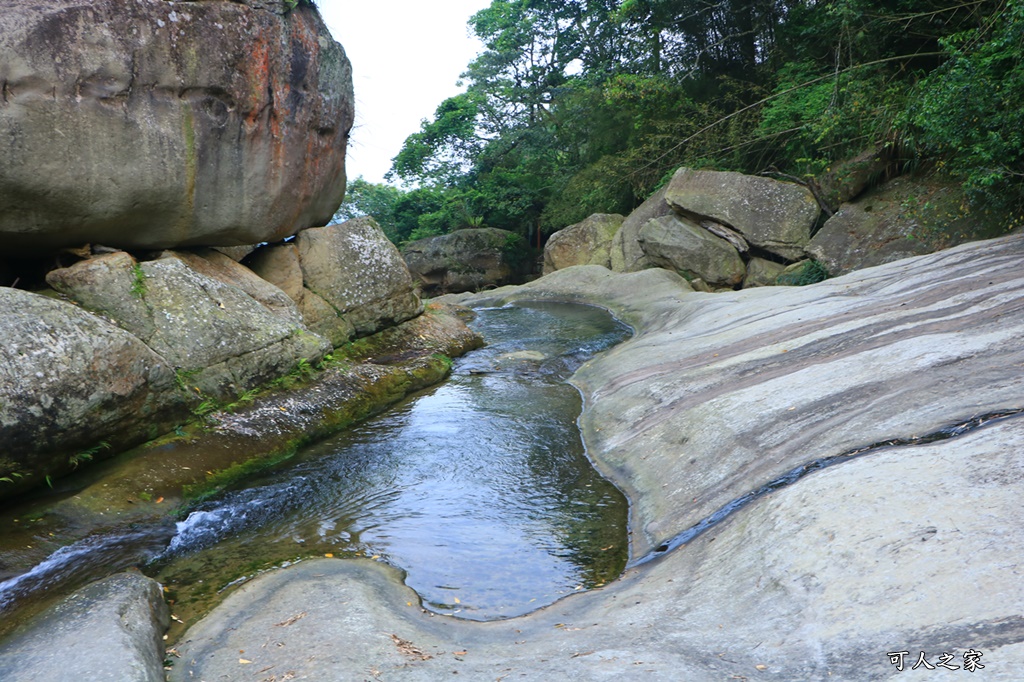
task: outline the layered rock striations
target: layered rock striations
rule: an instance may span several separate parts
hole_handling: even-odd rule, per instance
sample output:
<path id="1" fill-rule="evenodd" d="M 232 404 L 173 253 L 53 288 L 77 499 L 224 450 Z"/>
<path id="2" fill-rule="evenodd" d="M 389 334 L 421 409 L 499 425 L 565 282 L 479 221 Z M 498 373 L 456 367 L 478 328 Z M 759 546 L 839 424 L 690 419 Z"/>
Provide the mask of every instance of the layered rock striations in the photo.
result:
<path id="1" fill-rule="evenodd" d="M 48 252 L 64 246 L 97 243 L 129 249 L 206 245 L 224 246 L 276 241 L 307 227 L 326 224 L 341 201 L 345 187 L 344 158 L 354 112 L 350 66 L 342 47 L 332 39 L 314 7 L 302 2 L 293 10 L 282 0 L 168 2 L 161 0 L 9 0 L 0 14 L 0 239 L 5 253 Z"/>

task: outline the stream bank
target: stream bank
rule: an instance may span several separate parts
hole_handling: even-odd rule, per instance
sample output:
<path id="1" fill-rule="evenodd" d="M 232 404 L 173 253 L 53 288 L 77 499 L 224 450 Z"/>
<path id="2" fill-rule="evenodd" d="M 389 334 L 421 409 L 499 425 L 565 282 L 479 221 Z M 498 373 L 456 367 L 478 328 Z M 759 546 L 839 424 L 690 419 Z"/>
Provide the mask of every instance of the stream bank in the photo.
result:
<path id="1" fill-rule="evenodd" d="M 1019 559 L 1024 553 L 1019 500 L 1024 491 L 1024 419 L 1008 418 L 944 441 L 889 448 L 819 471 L 758 499 L 688 544 L 633 569 L 614 583 L 509 621 L 476 624 L 422 612 L 397 571 L 373 562 L 313 561 L 252 581 L 185 635 L 169 679 L 242 678 L 255 673 L 333 680 L 363 679 L 435 680 L 456 672 L 474 679 L 525 678 L 711 680 L 730 679 L 901 679 L 887 652 L 924 652 L 933 666 L 947 652 L 961 669 L 968 651 L 981 652 L 986 679 L 1015 680 L 1024 661 L 1024 590 Z M 632 501 L 632 557 L 640 558 L 743 495 L 804 464 L 871 444 L 929 434 L 981 415 L 1020 409 L 1024 394 L 1024 350 L 1018 341 L 1024 334 L 1024 238 L 1010 237 L 870 268 L 812 286 L 709 295 L 692 292 L 680 277 L 662 270 L 616 275 L 596 266 L 564 269 L 530 284 L 458 299 L 472 305 L 499 305 L 514 300 L 566 300 L 604 305 L 637 330 L 636 336 L 581 368 L 573 378 L 585 397 L 581 425 L 590 456 Z M 237 650 L 253 654 L 240 664 Z"/>
<path id="2" fill-rule="evenodd" d="M 242 478 L 287 460 L 300 448 L 380 412 L 411 393 L 435 384 L 448 376 L 452 359 L 482 343 L 451 308 L 438 304 L 412 320 L 338 348 L 321 372 L 313 369 L 272 386 L 251 401 L 237 404 L 231 410 L 210 412 L 175 433 L 83 470 L 79 476 L 56 480 L 54 489 L 2 510 L 0 522 L 5 528 L 0 577 L 15 580 L 0 583 L 0 611 L 5 632 L 15 621 L 9 616 L 14 608 L 22 608 L 24 591 L 41 599 L 36 608 L 52 603 L 54 597 L 89 581 L 144 563 L 163 549 L 175 531 L 174 521 L 191 505 Z"/>

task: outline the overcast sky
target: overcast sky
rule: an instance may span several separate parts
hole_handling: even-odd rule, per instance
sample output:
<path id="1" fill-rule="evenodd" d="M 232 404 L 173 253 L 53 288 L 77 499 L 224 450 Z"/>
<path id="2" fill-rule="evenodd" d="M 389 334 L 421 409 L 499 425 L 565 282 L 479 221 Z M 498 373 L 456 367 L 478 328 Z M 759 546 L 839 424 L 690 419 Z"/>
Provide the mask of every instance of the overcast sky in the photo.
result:
<path id="1" fill-rule="evenodd" d="M 490 0 L 318 0 L 318 6 L 333 36 L 343 45 L 353 66 L 356 113 L 346 167 L 350 180 L 361 175 L 368 181 L 380 183 L 407 136 L 418 131 L 422 120 L 430 118 L 442 100 L 463 90 L 455 85 L 469 62 L 482 50 L 482 45 L 468 34 L 467 21 L 472 14 L 490 5 Z"/>

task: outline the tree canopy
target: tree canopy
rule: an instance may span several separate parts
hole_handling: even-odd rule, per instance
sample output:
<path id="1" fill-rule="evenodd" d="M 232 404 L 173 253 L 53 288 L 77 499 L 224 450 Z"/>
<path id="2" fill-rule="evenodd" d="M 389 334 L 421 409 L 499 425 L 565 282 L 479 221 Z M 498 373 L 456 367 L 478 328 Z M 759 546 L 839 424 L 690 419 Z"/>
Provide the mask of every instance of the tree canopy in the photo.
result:
<path id="1" fill-rule="evenodd" d="M 395 157 L 391 175 L 419 188 L 400 197 L 399 239 L 484 223 L 529 235 L 552 232 L 596 212 L 629 212 L 680 165 L 812 177 L 839 160 L 871 148 L 886 149 L 897 164 L 936 164 L 958 177 L 981 199 L 1019 207 L 1024 167 L 1020 102 L 1024 93 L 1024 0 L 508 0 L 495 0 L 468 22 L 485 47 L 461 76 L 466 91 L 443 101 Z"/>

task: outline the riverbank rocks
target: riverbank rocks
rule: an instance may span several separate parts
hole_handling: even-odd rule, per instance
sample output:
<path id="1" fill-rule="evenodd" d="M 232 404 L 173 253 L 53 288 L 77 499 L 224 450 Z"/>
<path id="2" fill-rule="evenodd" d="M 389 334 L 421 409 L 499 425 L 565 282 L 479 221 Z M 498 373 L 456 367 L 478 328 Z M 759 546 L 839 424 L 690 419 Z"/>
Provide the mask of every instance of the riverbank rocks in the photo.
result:
<path id="1" fill-rule="evenodd" d="M 682 168 L 673 175 L 666 189 L 665 199 L 677 212 L 701 217 L 729 226 L 742 234 L 751 244 L 782 257 L 793 260 L 798 259 L 810 239 L 812 229 L 820 212 L 820 208 L 812 193 L 804 187 L 763 177 L 730 172 L 704 171 Z"/>
<path id="2" fill-rule="evenodd" d="M 151 0 L 7 0 L 0 17 L 0 237 L 7 253 L 50 252 L 64 246 L 97 243 L 123 248 L 162 248 L 186 245 L 240 245 L 279 240 L 309 226 L 326 224 L 339 204 L 345 188 L 344 157 L 354 114 L 350 66 L 342 47 L 332 39 L 312 3 L 269 0 L 158 2 Z"/>
<path id="3" fill-rule="evenodd" d="M 345 670 L 375 670 L 395 680 L 434 680 L 454 673 L 473 679 L 500 674 L 531 679 L 649 679 L 706 681 L 764 676 L 779 679 L 903 679 L 922 651 L 932 666 L 948 657 L 960 676 L 976 660 L 987 678 L 1015 681 L 1024 662 L 1024 588 L 1018 569 L 1024 530 L 1017 521 L 1024 484 L 1024 374 L 1006 369 L 1024 365 L 1024 272 L 1024 237 L 1009 237 L 881 265 L 805 287 L 768 287 L 710 295 L 692 292 L 676 274 L 658 269 L 620 275 L 595 266 L 568 267 L 529 284 L 460 298 L 473 306 L 539 299 L 584 301 L 607 307 L 637 331 L 634 337 L 581 367 L 574 378 L 586 405 L 580 421 L 589 456 L 630 497 L 632 565 L 620 580 L 514 620 L 478 623 L 425 614 L 395 569 L 373 562 L 317 561 L 252 580 L 186 636 L 178 647 L 186 664 L 171 671 L 171 680 L 229 677 L 240 650 L 255 650 L 271 636 L 285 645 L 261 651 L 257 663 L 319 680 L 345 679 Z M 283 635 L 275 625 L 298 613 L 308 614 Z M 720 512 L 723 518 L 700 534 L 687 532 Z M 908 651 L 900 672 L 888 652 Z"/>
<path id="4" fill-rule="evenodd" d="M 829 218 L 807 246 L 807 253 L 826 266 L 830 275 L 834 276 L 912 256 L 926 254 L 967 241 L 1002 234 L 996 218 L 979 211 L 971 212 L 968 200 L 959 184 L 934 175 L 921 177 L 903 176 L 869 190 L 856 200 L 842 205 L 837 213 Z"/>
<path id="5" fill-rule="evenodd" d="M 402 252 L 409 269 L 418 280 L 424 295 L 428 296 L 477 290 L 521 281 L 529 271 L 530 264 L 523 254 L 527 251 L 523 238 L 515 233 L 495 228 L 467 228 L 447 234 L 414 241 L 404 246 Z"/>
<path id="6" fill-rule="evenodd" d="M 40 617 L 23 626 L 0 644 L 0 678 L 8 682 L 37 682 L 41 680 L 114 680 L 128 682 L 161 682 L 165 680 L 163 635 L 169 622 L 169 613 L 159 584 L 137 573 L 120 573 L 83 588 Z"/>
<path id="7" fill-rule="evenodd" d="M 674 215 L 674 211 L 665 200 L 666 187 L 662 186 L 642 204 L 628 215 L 614 237 L 610 253 L 610 268 L 617 272 L 633 272 L 656 266 L 646 256 L 638 240 L 638 233 L 648 221 L 665 216 Z"/>
<path id="8" fill-rule="evenodd" d="M 398 249 L 389 241 L 373 218 L 362 217 L 337 225 L 303 231 L 296 239 L 304 286 L 325 301 L 360 337 L 414 317 L 422 311 L 422 305 L 416 293 L 411 275 Z"/>
<path id="9" fill-rule="evenodd" d="M 52 271 L 47 276 L 48 283 L 89 310 L 109 317 L 168 361 L 176 371 L 179 382 L 213 399 L 231 398 L 290 371 L 300 358 L 313 364 L 331 349 L 323 339 L 270 311 L 238 287 L 207 276 L 189 266 L 189 258 L 179 258 L 171 251 L 156 260 L 137 262 L 124 251 L 82 261 L 69 268 Z"/>
<path id="10" fill-rule="evenodd" d="M 666 215 L 647 222 L 638 233 L 637 240 L 647 257 L 654 265 L 675 271 L 690 279 L 699 278 L 711 285 L 730 287 L 742 283 L 747 269 L 738 251 L 730 243 L 697 224 L 677 215 Z"/>
<path id="11" fill-rule="evenodd" d="M 594 214 L 581 222 L 554 233 L 545 244 L 543 270 L 544 274 L 575 265 L 598 265 L 611 268 L 610 254 L 613 240 L 624 220 L 623 216 L 616 214 Z"/>
<path id="12" fill-rule="evenodd" d="M 40 295 L 8 288 L 0 289 L 0 402 L 0 499 L 43 483 L 44 477 L 65 473 L 104 451 L 133 444 L 158 434 L 160 427 L 184 416 L 186 402 L 177 388 L 174 366 L 132 334 L 71 304 Z"/>

